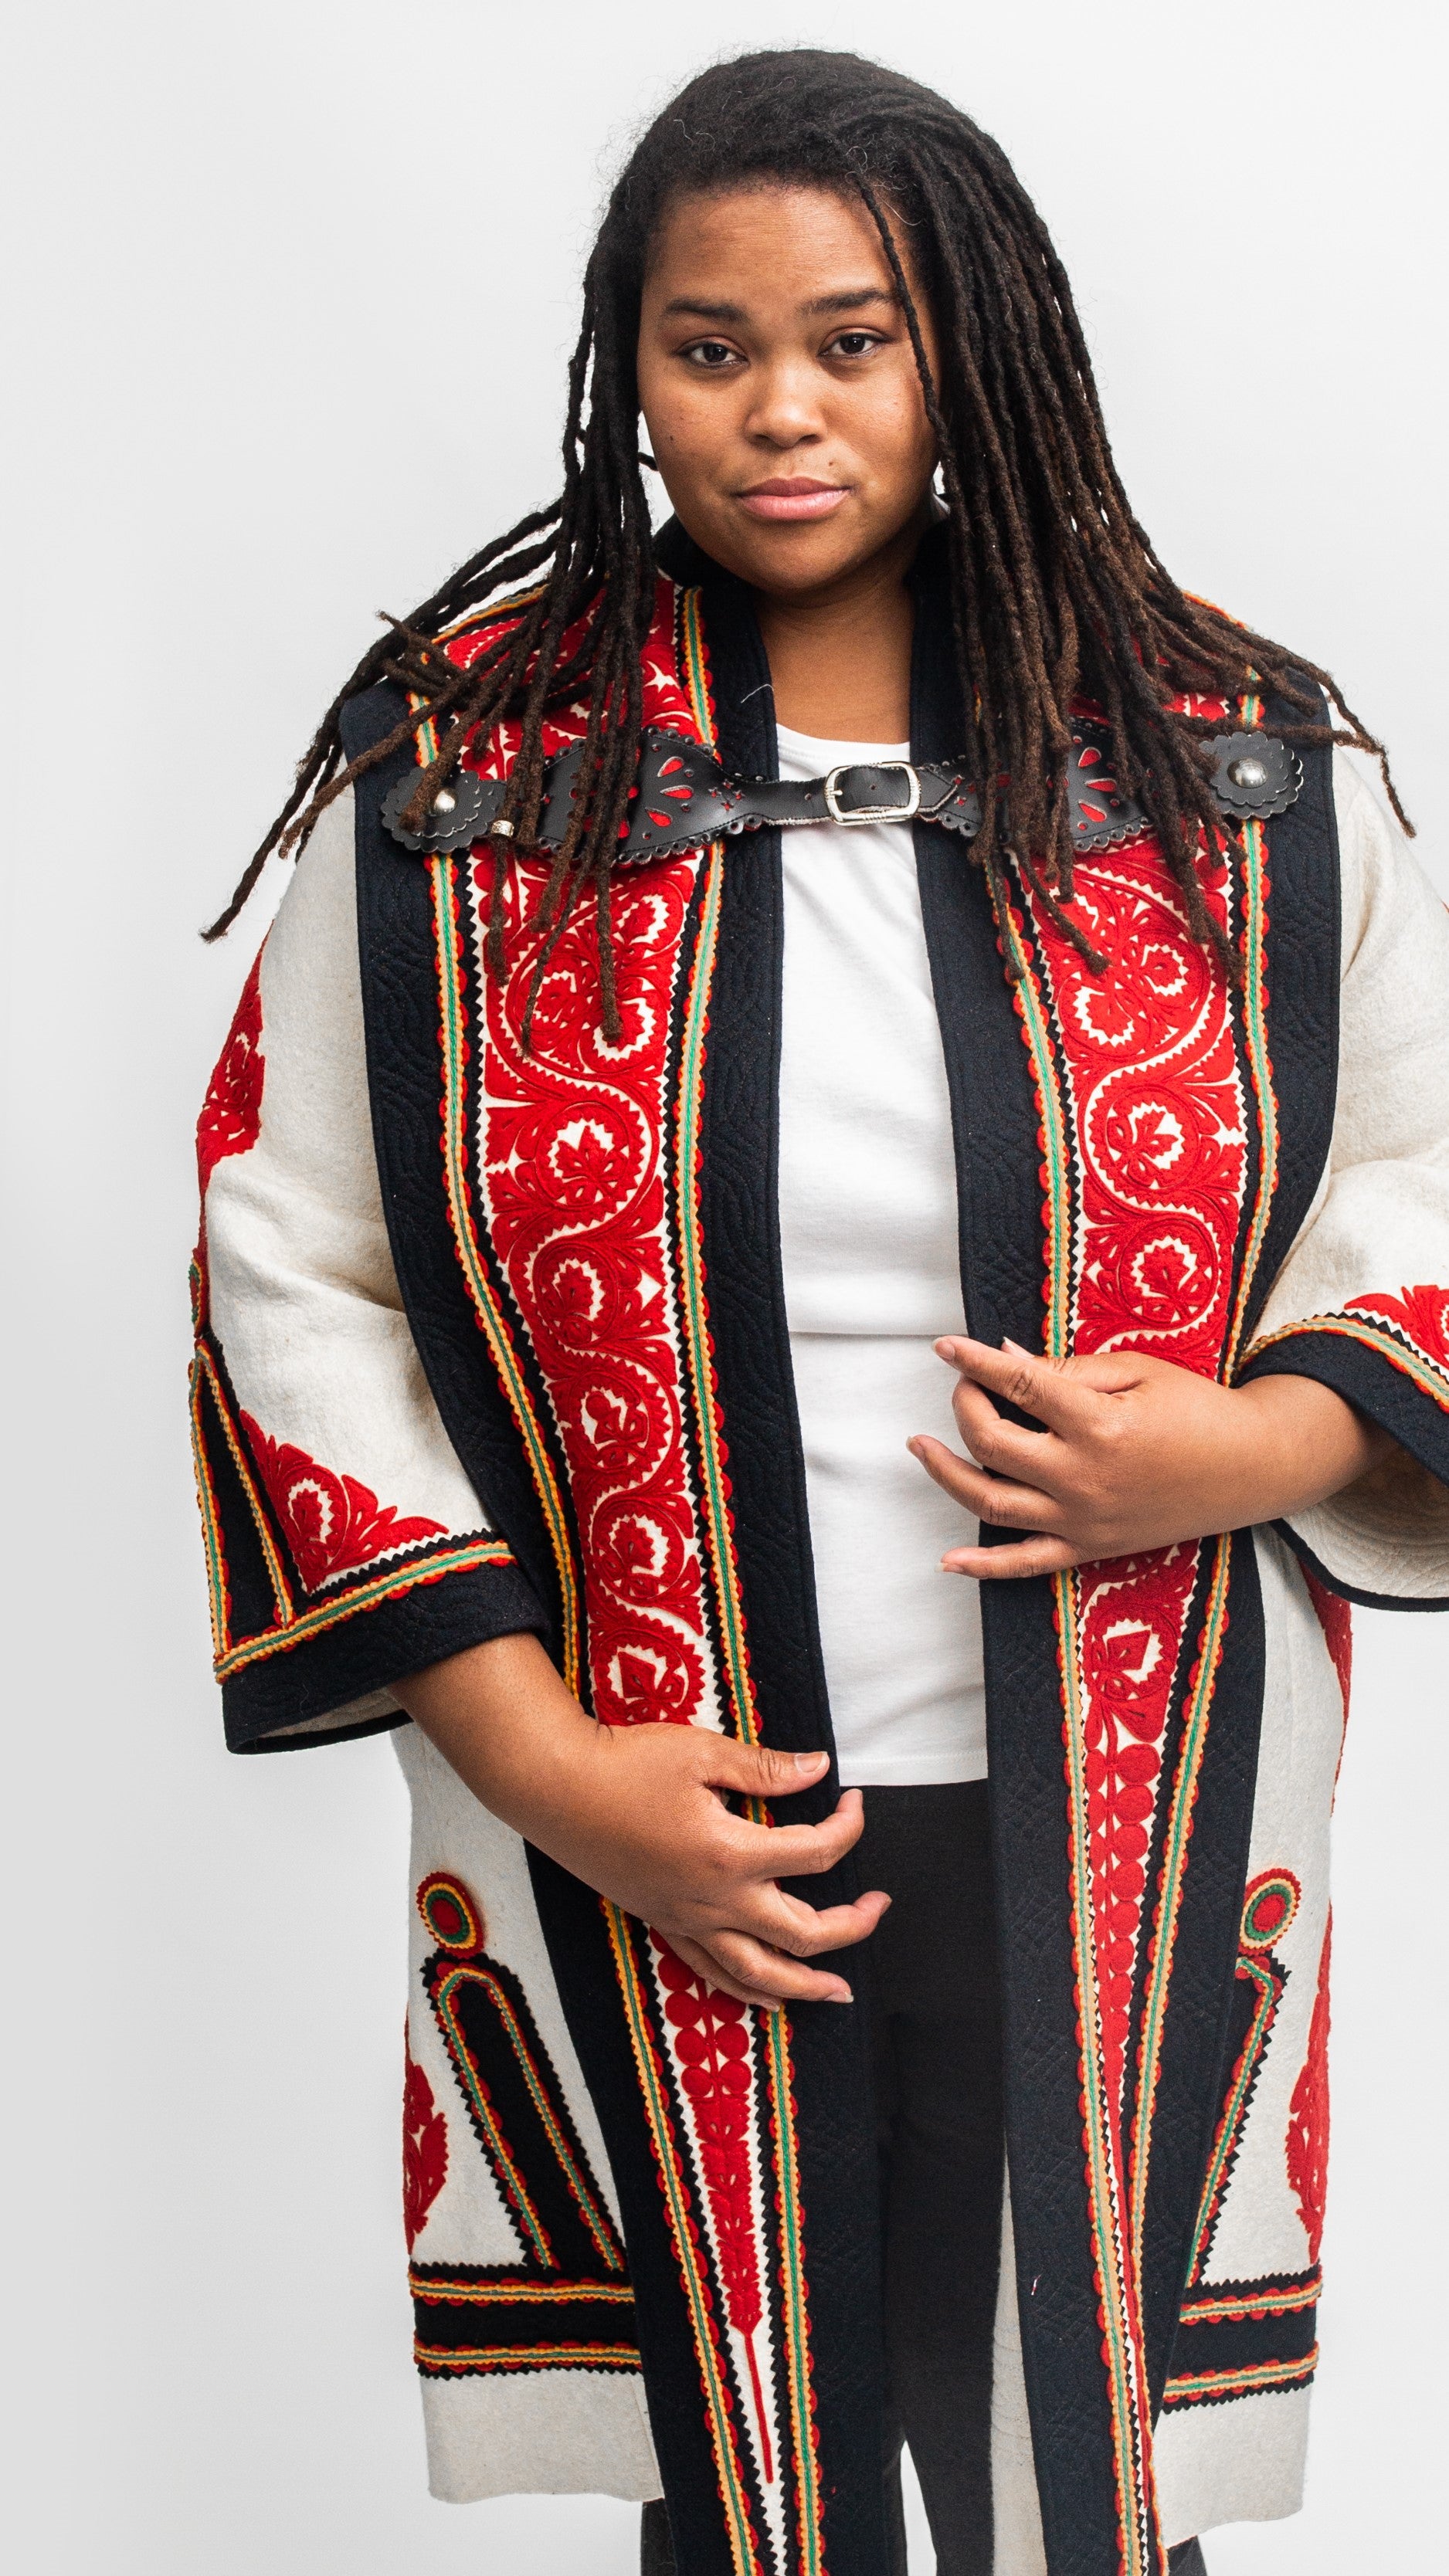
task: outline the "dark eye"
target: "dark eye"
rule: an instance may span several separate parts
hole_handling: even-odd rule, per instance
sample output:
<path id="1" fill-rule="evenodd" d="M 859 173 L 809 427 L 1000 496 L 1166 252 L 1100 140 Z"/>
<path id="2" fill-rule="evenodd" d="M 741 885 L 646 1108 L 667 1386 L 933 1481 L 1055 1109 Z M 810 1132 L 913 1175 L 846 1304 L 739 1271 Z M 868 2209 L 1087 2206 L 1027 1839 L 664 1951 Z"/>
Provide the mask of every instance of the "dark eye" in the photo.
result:
<path id="1" fill-rule="evenodd" d="M 683 353 L 690 362 L 702 368 L 712 371 L 719 371 L 733 361 L 736 353 L 726 344 L 712 340 L 705 340 L 693 344 Z"/>
<path id="2" fill-rule="evenodd" d="M 881 344 L 878 335 L 865 331 L 846 331 L 836 335 L 829 345 L 832 353 L 850 359 L 861 357 Z"/>

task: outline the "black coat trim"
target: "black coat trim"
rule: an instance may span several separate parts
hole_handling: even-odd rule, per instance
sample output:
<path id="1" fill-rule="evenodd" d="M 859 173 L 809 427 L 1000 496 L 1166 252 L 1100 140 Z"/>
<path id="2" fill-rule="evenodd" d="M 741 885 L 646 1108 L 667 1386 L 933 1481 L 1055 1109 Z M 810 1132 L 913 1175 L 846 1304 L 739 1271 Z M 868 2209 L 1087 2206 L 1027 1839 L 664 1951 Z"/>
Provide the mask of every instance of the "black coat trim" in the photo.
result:
<path id="1" fill-rule="evenodd" d="M 495 2294 L 483 2307 L 465 2295 L 469 2281 L 508 2282 L 508 2276 L 478 2266 L 414 2266 L 411 2274 L 418 2366 L 423 2376 L 455 2379 L 460 2375 L 487 2374 L 499 2346 L 507 2353 L 510 2373 L 531 2349 L 543 2348 L 540 2368 L 557 2368 L 560 2347 L 567 2351 L 566 2367 L 577 2369 L 639 2369 L 633 2302 L 602 2297 L 584 2282 L 571 2297 L 542 2303 Z M 460 2295 L 450 2301 L 445 2290 L 450 2283 L 461 2284 Z"/>
<path id="2" fill-rule="evenodd" d="M 553 1558 L 519 1437 L 471 1304 L 451 1237 L 438 1134 L 441 1090 L 436 954 L 428 869 L 403 854 L 381 826 L 381 807 L 388 789 L 411 765 L 406 746 L 356 782 L 357 911 L 369 1083 L 379 1179 L 393 1260 L 419 1355 L 448 1434 L 493 1528 L 505 1536 L 518 1563 L 522 1615 L 513 1625 L 540 1631 L 552 1652 L 557 1647 L 558 1607 Z M 400 692 L 381 684 L 342 710 L 343 749 L 352 760 L 392 730 L 405 710 Z"/>
<path id="3" fill-rule="evenodd" d="M 779 1090 L 784 922 L 780 833 L 763 830 L 727 847 L 701 1119 L 701 1217 L 710 1318 L 736 1511 L 735 1541 L 764 1740 L 794 1750 L 831 1750 L 832 1771 L 825 1783 L 790 1800 L 790 1817 L 814 1821 L 833 1810 L 839 1791 L 816 1608 L 804 1463 L 784 1295 L 778 1200 Z M 773 777 L 778 761 L 769 670 L 744 586 L 719 577 L 705 589 L 705 621 L 719 732 L 727 760 Z"/>
<path id="4" fill-rule="evenodd" d="M 777 1115 L 784 918 L 779 833 L 762 831 L 728 843 L 702 1106 L 701 1227 L 717 1380 L 734 1502 L 736 1555 L 763 1737 L 772 1746 L 833 1752 L 826 1782 L 789 1800 L 780 1818 L 813 1822 L 831 1811 L 840 1795 L 816 1610 L 803 1452 L 795 1398 L 779 1239 Z M 877 2576 L 885 2560 L 877 2171 L 863 2011 L 811 2005 L 790 2016 L 814 2392 L 824 2500 L 825 2558 L 833 2576 Z M 750 775 L 775 776 L 778 767 L 770 673 L 744 587 L 717 574 L 704 585 L 705 624 L 723 759 Z M 796 1891 L 817 1907 L 852 1899 L 859 1885 L 850 1857 L 835 1873 L 800 1883 Z M 670 2511 L 682 2565 L 693 2567 L 690 2520 L 670 2485 Z M 850 1953 L 834 1962 L 850 1977 Z"/>
<path id="5" fill-rule="evenodd" d="M 228 1610 L 228 1644 L 264 1636 L 276 1626 L 277 1604 L 253 1507 L 237 1467 L 229 1431 L 243 1450 L 246 1446 L 220 1348 L 205 1326 L 198 1332 L 198 1346 L 215 1365 L 215 1380 L 198 1363 L 195 1390 L 197 1436 L 214 1500 L 225 1573 Z M 269 1505 L 256 1477 L 254 1481 L 274 1542 L 278 1543 Z M 226 1683 L 222 1683 L 224 1716 L 230 1716 Z"/>
<path id="6" fill-rule="evenodd" d="M 1246 1348 L 1278 1272 L 1300 1232 L 1329 1156 L 1336 1108 L 1340 1011 L 1341 865 L 1332 780 L 1331 746 L 1302 750 L 1303 782 L 1297 802 L 1267 826 L 1268 878 L 1265 966 L 1274 1089 L 1278 1113 L 1278 1182 L 1245 1320 Z M 1265 727 L 1302 725 L 1303 714 L 1272 700 L 1265 711 Z M 1251 1139 L 1255 1167 L 1259 1148 L 1255 1119 Z"/>
<path id="7" fill-rule="evenodd" d="M 1278 2314 L 1210 2321 L 1184 2320 L 1173 2357 L 1174 2378 L 1202 2372 L 1234 2371 L 1279 2363 L 1288 2365 L 1311 2356 L 1315 2348 L 1317 2320 L 1316 2304 Z"/>
<path id="8" fill-rule="evenodd" d="M 1069 1912 L 1061 1690 L 1049 1582 L 1025 1580 L 981 1587 L 987 1690 L 989 1780 L 1004 2032 L 1006 2126 L 1023 2356 L 1050 2576 L 1115 2576 L 1117 2554 L 1111 2418 L 1101 2348 L 1079 2104 L 1074 1956 Z M 915 836 L 925 927 L 953 1110 L 965 1310 L 974 1337 L 1040 1349 L 1042 1328 L 1041 1146 L 1029 1067 L 983 874 L 949 837 L 919 824 Z M 956 681 L 938 573 L 928 562 L 919 576 L 912 747 L 928 758 L 960 730 Z"/>

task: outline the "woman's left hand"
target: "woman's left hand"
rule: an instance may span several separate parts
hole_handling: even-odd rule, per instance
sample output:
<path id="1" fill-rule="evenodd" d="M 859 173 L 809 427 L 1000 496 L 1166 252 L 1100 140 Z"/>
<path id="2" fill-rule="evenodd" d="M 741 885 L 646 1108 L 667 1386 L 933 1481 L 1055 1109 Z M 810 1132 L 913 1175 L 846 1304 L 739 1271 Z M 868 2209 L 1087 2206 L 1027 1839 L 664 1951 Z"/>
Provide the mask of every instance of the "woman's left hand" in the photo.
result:
<path id="1" fill-rule="evenodd" d="M 953 1547 L 942 1559 L 944 1569 L 984 1578 L 1036 1576 L 1273 1520 L 1327 1498 L 1383 1460 L 1393 1442 L 1331 1389 L 1308 1377 L 1275 1374 L 1232 1389 L 1161 1359 L 1132 1352 L 1047 1362 L 1007 1342 L 998 1350 L 964 1336 L 939 1341 L 935 1350 L 960 1373 L 953 1408 L 969 1459 L 924 1433 L 907 1444 L 933 1478 L 979 1521 L 1025 1534 L 1010 1544 Z M 1044 1427 L 1024 1429 L 1002 1416 L 993 1397 L 1011 1403 Z"/>

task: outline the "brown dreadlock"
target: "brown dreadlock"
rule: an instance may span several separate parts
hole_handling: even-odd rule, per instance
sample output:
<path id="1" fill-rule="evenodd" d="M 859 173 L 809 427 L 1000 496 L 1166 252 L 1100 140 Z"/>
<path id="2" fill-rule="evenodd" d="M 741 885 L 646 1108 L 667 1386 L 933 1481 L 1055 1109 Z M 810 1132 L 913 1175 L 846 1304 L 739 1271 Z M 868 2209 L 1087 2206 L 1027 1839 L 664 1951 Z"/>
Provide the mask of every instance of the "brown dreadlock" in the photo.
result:
<path id="1" fill-rule="evenodd" d="M 1004 819 L 997 781 L 1010 779 L 1010 831 L 1059 925 L 1096 967 L 1103 963 L 1065 912 L 1073 893 L 1066 778 L 1072 697 L 1088 684 L 1110 720 L 1116 777 L 1147 814 L 1182 890 L 1193 931 L 1236 974 L 1238 962 L 1204 901 L 1200 868 L 1226 845 L 1205 743 L 1216 722 L 1172 710 L 1180 695 L 1232 700 L 1269 691 L 1304 720 L 1277 732 L 1293 744 L 1342 742 L 1374 755 L 1406 831 L 1384 755 L 1327 673 L 1178 589 L 1131 510 L 1112 458 L 1086 343 L 1064 271 L 1040 217 L 997 144 L 935 92 L 855 56 L 806 49 L 750 54 L 703 72 L 651 124 L 615 187 L 585 274 L 582 330 L 569 368 L 562 495 L 481 551 L 365 655 L 321 721 L 288 799 L 207 939 L 228 929 L 274 849 L 299 849 L 327 804 L 432 722 L 439 747 L 420 774 L 407 818 L 415 828 L 471 739 L 481 752 L 501 716 L 522 717 L 520 746 L 492 844 L 498 879 L 540 828 L 545 711 L 588 688 L 587 800 L 580 798 L 555 862 L 543 918 L 556 936 L 583 885 L 597 889 L 603 1028 L 618 1036 L 608 895 L 642 730 L 641 648 L 651 620 L 654 572 L 650 517 L 640 471 L 635 348 L 650 238 L 677 195 L 772 181 L 819 184 L 860 198 L 878 227 L 909 330 L 942 469 L 963 750 L 982 789 L 984 819 L 971 851 L 1000 898 Z M 347 699 L 383 677 L 403 686 L 415 710 L 371 750 L 345 765 L 338 718 Z M 437 636 L 547 565 L 541 583 L 466 671 L 450 662 Z M 940 378 L 933 379 L 895 234 L 907 235 L 938 326 Z M 489 939 L 491 968 L 502 974 L 502 903 L 494 899 Z M 1323 724 L 1316 682 L 1340 720 Z"/>

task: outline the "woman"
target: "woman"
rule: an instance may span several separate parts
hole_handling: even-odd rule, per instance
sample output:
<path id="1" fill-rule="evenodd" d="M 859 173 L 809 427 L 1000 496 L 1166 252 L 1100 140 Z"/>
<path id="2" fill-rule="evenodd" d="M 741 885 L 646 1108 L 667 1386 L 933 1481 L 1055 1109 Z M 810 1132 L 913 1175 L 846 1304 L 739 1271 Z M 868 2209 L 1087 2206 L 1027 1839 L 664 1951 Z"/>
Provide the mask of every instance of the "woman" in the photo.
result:
<path id="1" fill-rule="evenodd" d="M 306 845 L 207 1099 L 196 1427 L 229 1741 L 250 1751 L 393 1727 L 415 1802 L 414 1964 L 405 2114 L 406 2210 L 435 2492 L 598 2488 L 644 2499 L 647 2567 L 875 2576 L 904 2567 L 898 2456 L 911 2445 L 943 2571 L 1199 2566 L 1198 2532 L 1293 2508 L 1301 2482 L 1326 2147 L 1327 1820 L 1343 1724 L 1349 1599 L 1428 1605 L 1449 1595 L 1449 1289 L 1449 1093 L 1449 924 L 1334 745 L 1378 751 L 1324 674 L 1176 588 L 1117 482 L 1067 280 L 997 146 L 933 93 L 850 56 L 752 56 L 704 73 L 649 129 L 615 190 L 588 270 L 557 502 L 487 549 L 366 657 L 330 712 L 223 928 L 275 843 Z M 655 537 L 643 470 L 659 473 L 675 515 Z"/>

